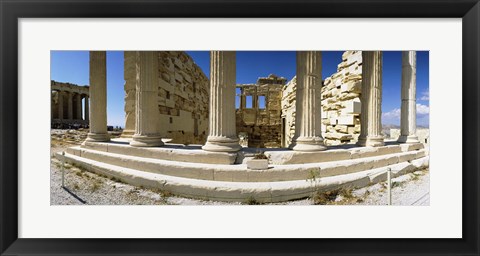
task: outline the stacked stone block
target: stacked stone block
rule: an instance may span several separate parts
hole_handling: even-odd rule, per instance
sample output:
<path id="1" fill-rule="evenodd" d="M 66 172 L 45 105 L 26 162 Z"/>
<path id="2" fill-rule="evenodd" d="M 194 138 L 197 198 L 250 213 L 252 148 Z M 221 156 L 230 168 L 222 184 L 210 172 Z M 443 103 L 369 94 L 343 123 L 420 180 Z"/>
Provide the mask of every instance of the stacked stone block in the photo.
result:
<path id="1" fill-rule="evenodd" d="M 362 56 L 361 51 L 346 51 L 342 56 L 342 61 L 338 66 L 337 72 L 325 79 L 321 94 L 322 102 L 322 131 L 327 145 L 337 145 L 357 140 L 360 132 L 360 124 L 361 104 L 360 99 L 361 91 L 362 69 Z"/>
<path id="2" fill-rule="evenodd" d="M 157 51 L 159 61 L 158 98 L 159 117 L 158 118 L 160 133 L 163 138 L 170 138 L 172 143 L 191 144 L 204 144 L 208 135 L 209 91 L 209 80 L 198 65 L 196 65 L 191 57 L 184 52 L 180 51 Z M 125 102 L 126 124 L 124 136 L 129 136 L 128 131 L 134 130 L 135 110 L 135 74 L 133 52 L 125 52 L 125 91 L 126 93 Z"/>
<path id="3" fill-rule="evenodd" d="M 292 78 L 283 89 L 282 94 L 282 102 L 281 100 L 282 108 L 283 130 L 284 130 L 282 147 L 288 147 L 291 145 L 293 138 L 295 134 L 295 126 L 296 104 L 296 77 Z"/>
<path id="4" fill-rule="evenodd" d="M 323 85 L 321 91 L 321 99 L 322 135 L 326 145 L 337 145 L 357 141 L 360 131 L 360 124 L 361 104 L 360 100 L 362 75 L 362 55 L 361 51 L 345 51 L 342 56 L 342 62 L 338 65 L 337 72 L 323 81 Z M 295 131 L 296 78 L 294 78 L 283 88 L 282 103 L 282 117 L 285 118 L 284 136 L 283 143 L 286 148 L 290 145 Z"/>
<path id="5" fill-rule="evenodd" d="M 260 77 L 255 84 L 240 84 L 236 87 L 240 89 L 240 106 L 236 111 L 236 130 L 242 139 L 242 146 L 266 148 L 274 148 L 282 146 L 282 119 L 281 121 L 282 107 L 281 103 L 282 95 L 282 90 L 286 82 L 285 78 L 276 76 L 271 74 L 267 77 Z M 252 108 L 246 108 L 246 96 L 252 96 Z M 260 108 L 258 98 L 260 96 L 265 96 L 265 108 Z"/>

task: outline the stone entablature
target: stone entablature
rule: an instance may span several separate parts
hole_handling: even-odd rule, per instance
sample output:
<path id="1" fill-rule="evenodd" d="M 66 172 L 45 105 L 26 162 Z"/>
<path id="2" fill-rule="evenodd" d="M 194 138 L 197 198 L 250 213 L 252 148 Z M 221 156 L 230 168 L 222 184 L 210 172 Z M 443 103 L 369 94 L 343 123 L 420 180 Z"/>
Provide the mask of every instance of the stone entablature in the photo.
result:
<path id="1" fill-rule="evenodd" d="M 54 80 L 51 80 L 51 89 L 56 91 L 60 91 L 67 92 L 76 93 L 85 95 L 89 95 L 89 86 L 87 85 L 75 85 L 77 84 L 59 82 Z"/>
<path id="2" fill-rule="evenodd" d="M 242 146 L 266 148 L 281 147 L 282 135 L 282 121 L 281 117 L 282 109 L 281 103 L 282 91 L 287 79 L 272 74 L 267 77 L 259 77 L 256 84 L 239 84 L 235 87 L 241 91 L 237 96 L 240 102 L 239 107 L 236 111 L 236 130 L 241 138 Z M 260 97 L 264 98 L 261 105 Z M 251 104 L 246 104 L 249 99 Z"/>
<path id="3" fill-rule="evenodd" d="M 156 120 L 158 122 L 160 135 L 164 138 L 170 138 L 172 143 L 201 144 L 205 143 L 208 133 L 209 91 L 209 80 L 200 68 L 186 52 L 176 51 L 159 51 L 155 53 L 158 58 L 158 102 L 159 114 Z M 135 61 L 135 52 L 129 51 L 124 51 L 125 102 L 125 127 L 123 137 L 129 137 L 133 135 L 135 128 L 136 68 Z"/>
<path id="4" fill-rule="evenodd" d="M 89 86 L 85 85 L 81 86 L 70 83 L 65 83 L 51 80 L 51 124 L 52 128 L 70 128 L 73 126 L 84 127 L 88 126 L 89 118 Z"/>

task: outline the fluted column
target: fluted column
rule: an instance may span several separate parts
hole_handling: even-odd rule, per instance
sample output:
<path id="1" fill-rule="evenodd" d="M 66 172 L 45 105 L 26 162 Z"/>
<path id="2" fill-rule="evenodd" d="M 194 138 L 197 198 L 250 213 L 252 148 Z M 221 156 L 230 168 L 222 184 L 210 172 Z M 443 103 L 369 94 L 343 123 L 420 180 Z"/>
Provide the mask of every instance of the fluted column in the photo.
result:
<path id="1" fill-rule="evenodd" d="M 125 94 L 124 101 L 125 121 L 125 125 L 124 129 L 122 133 L 122 137 L 132 137 L 135 132 L 135 113 L 136 91 L 136 51 L 124 51 L 124 81 L 125 79 L 124 88 Z"/>
<path id="2" fill-rule="evenodd" d="M 418 137 L 416 134 L 416 51 L 403 51 L 402 54 L 402 69 L 401 92 L 401 97 L 402 101 L 401 106 L 401 134 L 397 142 L 406 143 L 419 143 Z"/>
<path id="3" fill-rule="evenodd" d="M 381 51 L 362 51 L 362 58 L 363 62 L 362 67 L 362 84 L 361 107 L 361 132 L 357 144 L 361 146 L 366 146 L 375 147 L 384 145 L 384 138 L 382 134 L 381 114 L 382 94 L 382 61 L 383 55 Z"/>
<path id="4" fill-rule="evenodd" d="M 296 108 L 295 135 L 292 142 L 291 149 L 298 151 L 318 151 L 326 149 L 321 133 L 321 97 L 322 75 L 322 56 L 320 51 L 299 51 L 297 54 L 297 73 Z"/>
<path id="5" fill-rule="evenodd" d="M 82 120 L 82 101 L 81 94 L 77 93 L 76 96 L 76 116 L 75 118 L 79 120 Z"/>
<path id="6" fill-rule="evenodd" d="M 85 104 L 84 102 L 85 106 L 84 105 L 85 112 L 85 121 L 89 122 L 89 97 L 87 94 L 85 97 Z"/>
<path id="7" fill-rule="evenodd" d="M 243 88 L 241 91 L 240 100 L 240 109 L 243 110 L 246 108 L 246 96 L 243 92 Z"/>
<path id="8" fill-rule="evenodd" d="M 67 116 L 69 120 L 73 120 L 73 94 L 72 92 L 68 92 L 67 97 L 68 97 L 67 100 Z"/>
<path id="9" fill-rule="evenodd" d="M 62 120 L 63 122 L 64 116 L 63 109 L 64 111 L 63 101 L 64 93 L 62 91 L 58 91 L 58 118 L 61 122 Z"/>
<path id="10" fill-rule="evenodd" d="M 203 149 L 207 151 L 228 152 L 233 152 L 237 151 L 241 148 L 238 137 L 236 133 L 235 96 L 236 70 L 236 53 L 232 51 L 211 51 L 210 56 L 210 78 L 209 135 Z"/>
<path id="11" fill-rule="evenodd" d="M 135 113 L 135 132 L 129 145 L 143 147 L 160 146 L 164 144 L 161 139 L 158 120 L 159 119 L 158 96 L 158 71 L 158 56 L 156 52 L 150 51 L 141 51 L 136 53 L 136 90 Z"/>
<path id="12" fill-rule="evenodd" d="M 107 113 L 106 108 L 107 104 L 106 89 L 106 51 L 90 51 L 90 83 L 89 92 L 91 101 L 90 110 L 90 120 L 89 125 L 90 131 L 88 134 L 87 141 L 109 141 L 109 136 L 107 130 Z"/>

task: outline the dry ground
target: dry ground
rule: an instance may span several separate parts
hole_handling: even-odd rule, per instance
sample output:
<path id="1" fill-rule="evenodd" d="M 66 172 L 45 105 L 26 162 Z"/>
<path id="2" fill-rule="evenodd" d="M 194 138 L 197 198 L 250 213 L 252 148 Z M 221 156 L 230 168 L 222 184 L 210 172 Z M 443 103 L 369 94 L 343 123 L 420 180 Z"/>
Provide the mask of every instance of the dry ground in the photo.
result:
<path id="1" fill-rule="evenodd" d="M 62 163 L 52 156 L 50 173 L 51 175 L 51 205 L 161 205 L 165 204 L 174 205 L 224 205 L 257 204 L 254 200 L 247 200 L 241 203 L 230 203 L 190 199 L 174 196 L 164 191 L 147 189 L 126 184 L 85 171 L 78 167 L 64 163 L 65 187 L 62 187 Z M 277 204 L 285 205 L 387 205 L 387 191 L 385 182 L 367 187 L 353 190 L 347 189 L 333 191 L 326 193 L 313 193 L 311 198 Z M 392 199 L 393 205 L 429 205 L 429 170 L 425 170 L 401 176 L 393 179 Z M 86 137 L 87 130 L 52 130 L 51 153 L 60 152 L 71 146 L 80 144 Z"/>

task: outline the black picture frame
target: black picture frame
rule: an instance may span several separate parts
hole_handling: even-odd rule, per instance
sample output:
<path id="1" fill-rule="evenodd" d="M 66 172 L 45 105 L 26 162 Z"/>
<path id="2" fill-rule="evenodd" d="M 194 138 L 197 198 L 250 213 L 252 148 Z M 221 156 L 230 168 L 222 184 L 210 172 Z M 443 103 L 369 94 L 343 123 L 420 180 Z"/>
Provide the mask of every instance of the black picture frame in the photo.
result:
<path id="1" fill-rule="evenodd" d="M 479 92 L 480 50 L 480 5 L 478 0 L 313 0 L 262 0 L 258 1 L 218 0 L 144 0 L 102 1 L 80 0 L 69 1 L 47 0 L 0 0 L 1 36 L 0 95 L 0 255 L 191 255 L 195 254 L 212 255 L 268 255 L 406 255 L 421 254 L 428 255 L 479 255 L 479 193 L 479 124 L 480 96 Z M 109 17 L 113 18 L 144 17 L 260 17 L 264 18 L 285 17 L 339 17 L 352 18 L 356 17 L 383 18 L 462 18 L 463 70 L 462 75 L 463 141 L 462 178 L 463 183 L 462 194 L 463 239 L 457 239 L 24 239 L 18 238 L 18 140 L 18 18 L 54 18 L 58 17 Z"/>

